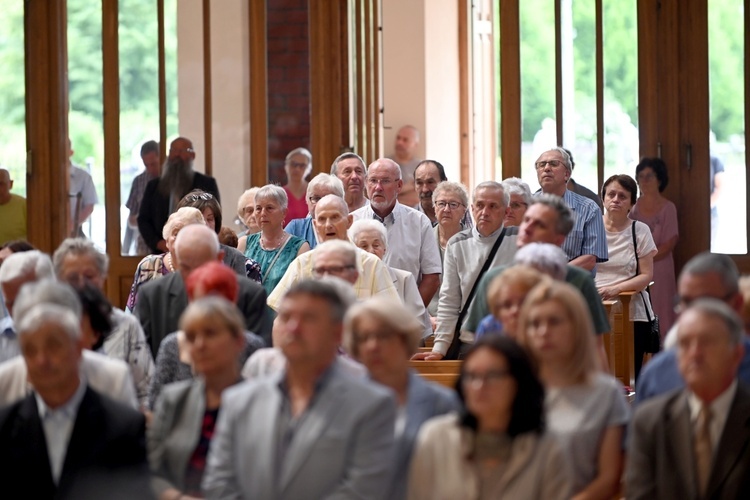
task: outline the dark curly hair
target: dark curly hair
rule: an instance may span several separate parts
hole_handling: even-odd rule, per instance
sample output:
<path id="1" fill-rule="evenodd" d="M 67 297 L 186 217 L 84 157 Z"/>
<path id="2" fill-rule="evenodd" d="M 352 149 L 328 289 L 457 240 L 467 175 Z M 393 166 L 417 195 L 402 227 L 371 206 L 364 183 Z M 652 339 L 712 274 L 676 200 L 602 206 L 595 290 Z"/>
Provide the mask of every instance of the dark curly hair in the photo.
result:
<path id="1" fill-rule="evenodd" d="M 112 306 L 106 297 L 100 289 L 89 283 L 87 283 L 76 289 L 82 305 L 82 313 L 88 317 L 92 329 L 98 336 L 97 340 L 91 348 L 94 352 L 99 349 L 110 334 L 114 326 L 111 320 Z"/>
<path id="2" fill-rule="evenodd" d="M 654 172 L 659 183 L 659 192 L 663 192 L 667 186 L 669 181 L 666 164 L 661 158 L 651 158 L 647 157 L 641 159 L 640 163 L 636 167 L 635 173 L 636 179 L 641 171 L 642 171 L 646 168 L 651 168 Z"/>

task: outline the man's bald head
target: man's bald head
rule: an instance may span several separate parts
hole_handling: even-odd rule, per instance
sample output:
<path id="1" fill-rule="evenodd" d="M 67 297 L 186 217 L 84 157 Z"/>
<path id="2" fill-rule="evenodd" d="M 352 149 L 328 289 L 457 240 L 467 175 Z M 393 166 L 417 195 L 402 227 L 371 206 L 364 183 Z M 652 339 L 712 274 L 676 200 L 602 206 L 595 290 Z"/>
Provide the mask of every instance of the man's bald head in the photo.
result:
<path id="1" fill-rule="evenodd" d="M 349 213 L 348 205 L 344 199 L 335 195 L 325 195 L 316 205 L 315 215 L 313 219 L 313 226 L 317 233 L 319 241 L 323 242 L 336 239 L 341 240 L 347 240 L 347 231 L 352 222 L 352 217 Z"/>
<path id="2" fill-rule="evenodd" d="M 192 224 L 181 229 L 176 238 L 174 246 L 174 253 L 180 273 L 185 280 L 192 270 L 202 265 L 212 261 L 222 261 L 224 254 L 219 242 L 218 237 L 214 231 L 204 225 Z"/>
<path id="3" fill-rule="evenodd" d="M 348 206 L 343 198 L 339 196 L 333 194 L 329 194 L 321 198 L 318 202 L 317 206 L 321 206 L 325 208 L 338 210 L 342 215 L 344 217 L 348 216 L 349 212 Z"/>

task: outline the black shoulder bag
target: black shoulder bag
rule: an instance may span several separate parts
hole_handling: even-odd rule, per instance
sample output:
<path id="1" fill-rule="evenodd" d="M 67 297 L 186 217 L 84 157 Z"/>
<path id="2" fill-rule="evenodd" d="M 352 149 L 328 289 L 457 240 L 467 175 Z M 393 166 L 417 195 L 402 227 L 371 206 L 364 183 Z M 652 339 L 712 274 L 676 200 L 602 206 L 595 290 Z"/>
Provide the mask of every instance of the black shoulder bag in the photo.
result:
<path id="1" fill-rule="evenodd" d="M 659 320 L 655 313 L 652 319 L 649 311 L 649 307 L 646 303 L 642 292 L 639 293 L 642 299 L 650 328 L 648 341 L 646 345 L 646 351 L 650 353 L 656 353 L 660 351 L 661 343 Z M 639 261 L 638 257 L 635 227 L 636 222 L 633 220 L 631 228 L 634 250 L 636 261 L 636 277 L 639 273 Z M 649 287 L 647 286 L 645 290 L 649 293 L 649 306 L 651 303 Z"/>
<path id="2" fill-rule="evenodd" d="M 504 238 L 506 231 L 504 227 L 501 233 L 494 244 L 487 257 L 472 287 L 467 299 L 459 313 L 457 322 L 454 331 L 454 335 L 448 350 L 444 359 L 449 360 L 454 360 L 458 359 L 460 348 L 460 334 L 462 324 L 474 297 L 478 285 L 481 279 L 489 268 Z"/>

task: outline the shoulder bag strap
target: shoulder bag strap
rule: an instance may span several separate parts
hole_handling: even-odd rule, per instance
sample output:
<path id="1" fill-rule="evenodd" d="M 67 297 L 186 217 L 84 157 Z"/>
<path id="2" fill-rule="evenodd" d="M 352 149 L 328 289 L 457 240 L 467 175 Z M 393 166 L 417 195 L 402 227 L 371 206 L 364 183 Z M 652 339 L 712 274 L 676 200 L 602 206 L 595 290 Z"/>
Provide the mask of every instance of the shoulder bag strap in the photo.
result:
<path id="1" fill-rule="evenodd" d="M 283 244 L 279 249 L 272 260 L 267 267 L 265 271 L 261 273 L 262 275 L 261 277 L 264 282 L 274 265 L 277 261 L 280 255 L 284 249 L 291 240 L 293 235 L 289 235 L 286 240 Z M 259 242 L 260 245 L 260 239 Z"/>
<path id="2" fill-rule="evenodd" d="M 631 227 L 632 237 L 635 256 L 636 262 L 636 272 L 635 276 L 639 275 L 639 259 L 637 251 L 636 232 L 635 225 L 637 221 L 633 221 Z M 644 308 L 646 312 L 649 324 L 651 321 L 651 316 L 649 312 L 649 306 L 645 303 L 645 299 L 642 292 L 638 293 L 641 297 L 644 304 Z M 648 291 L 649 288 L 647 284 L 646 290 Z"/>
<path id="3" fill-rule="evenodd" d="M 459 313 L 458 320 L 455 328 L 459 329 L 475 295 L 477 287 L 483 275 L 487 272 L 504 238 L 506 230 L 504 227 L 503 230 L 494 244 L 487 257 L 482 268 L 479 273 L 473 285 L 464 305 Z"/>

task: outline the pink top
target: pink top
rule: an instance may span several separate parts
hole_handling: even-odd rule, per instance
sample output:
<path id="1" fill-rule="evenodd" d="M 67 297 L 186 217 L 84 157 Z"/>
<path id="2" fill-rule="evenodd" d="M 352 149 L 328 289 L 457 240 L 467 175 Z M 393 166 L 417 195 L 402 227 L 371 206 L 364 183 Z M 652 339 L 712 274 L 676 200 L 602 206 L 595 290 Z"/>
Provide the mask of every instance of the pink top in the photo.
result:
<path id="1" fill-rule="evenodd" d="M 304 218 L 308 215 L 308 209 L 305 197 L 300 198 L 296 198 L 286 186 L 283 186 L 288 198 L 288 207 L 286 216 L 284 220 L 284 227 L 293 219 Z"/>

